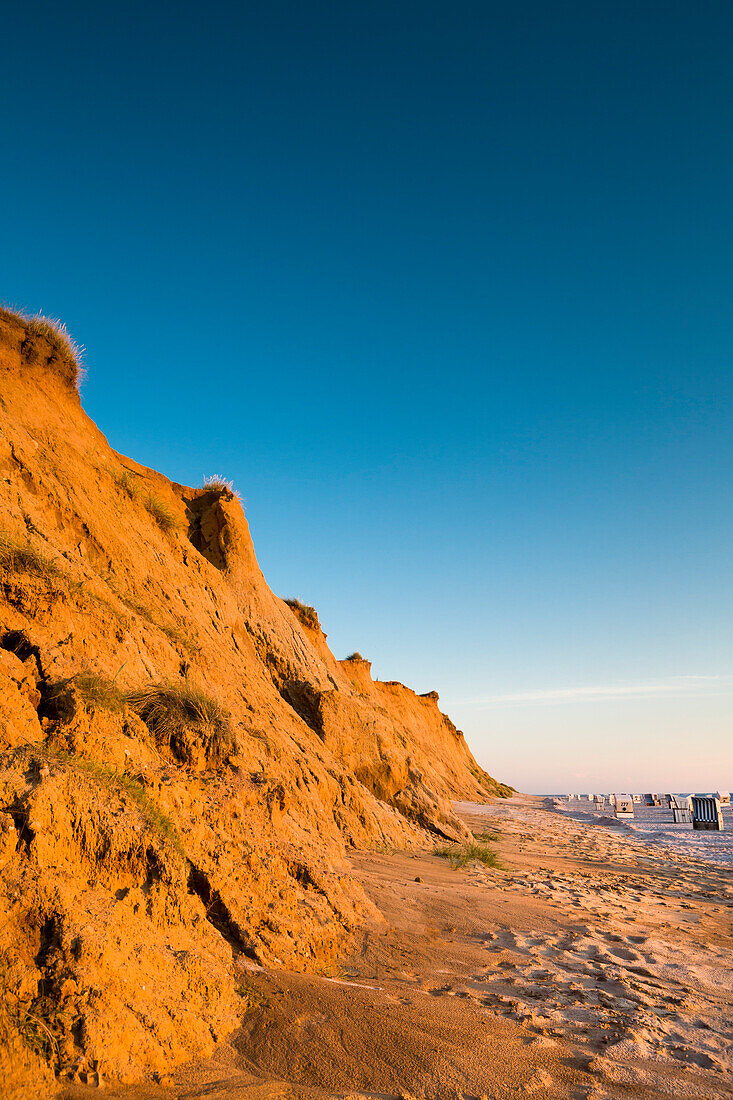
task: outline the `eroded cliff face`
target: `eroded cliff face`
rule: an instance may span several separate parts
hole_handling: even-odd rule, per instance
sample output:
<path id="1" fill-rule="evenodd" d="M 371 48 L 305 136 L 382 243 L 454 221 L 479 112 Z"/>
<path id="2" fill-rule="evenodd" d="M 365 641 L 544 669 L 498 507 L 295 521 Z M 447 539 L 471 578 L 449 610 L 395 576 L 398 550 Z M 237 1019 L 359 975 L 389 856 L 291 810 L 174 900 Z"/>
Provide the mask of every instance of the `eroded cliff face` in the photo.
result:
<path id="1" fill-rule="evenodd" d="M 38 1091 L 53 1084 L 44 1064 L 61 1073 L 134 1079 L 211 1049 L 247 1008 L 246 968 L 254 964 L 307 968 L 325 964 L 361 922 L 381 918 L 348 876 L 349 847 L 417 847 L 466 834 L 450 808 L 450 799 L 509 794 L 476 764 L 461 734 L 439 710 L 436 695 L 419 696 L 400 684 L 373 682 L 366 660 L 336 661 L 318 626 L 308 626 L 269 589 L 259 568 L 240 503 L 225 486 L 199 490 L 179 485 L 115 452 L 81 408 L 73 377 L 51 334 L 30 330 L 26 321 L 0 310 L 0 949 L 8 1015 L 0 1018 L 0 1047 L 20 1043 Z"/>

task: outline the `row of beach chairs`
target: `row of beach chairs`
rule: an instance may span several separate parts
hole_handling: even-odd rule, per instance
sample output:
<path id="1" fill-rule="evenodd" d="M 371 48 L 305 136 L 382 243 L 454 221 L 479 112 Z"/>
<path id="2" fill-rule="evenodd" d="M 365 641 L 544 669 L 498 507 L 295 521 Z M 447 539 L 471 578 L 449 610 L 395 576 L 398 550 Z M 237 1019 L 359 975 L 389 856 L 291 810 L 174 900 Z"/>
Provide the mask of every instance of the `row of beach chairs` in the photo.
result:
<path id="1" fill-rule="evenodd" d="M 590 793 L 585 797 L 599 809 L 605 808 L 607 802 L 614 809 L 615 817 L 621 819 L 634 818 L 634 804 L 663 807 L 672 811 L 674 824 L 692 824 L 694 830 L 723 831 L 722 806 L 731 804 L 730 792 L 717 791 L 715 795 L 698 795 L 684 796 L 668 794 L 613 794 L 607 795 Z M 570 794 L 568 798 L 568 802 L 583 797 Z"/>

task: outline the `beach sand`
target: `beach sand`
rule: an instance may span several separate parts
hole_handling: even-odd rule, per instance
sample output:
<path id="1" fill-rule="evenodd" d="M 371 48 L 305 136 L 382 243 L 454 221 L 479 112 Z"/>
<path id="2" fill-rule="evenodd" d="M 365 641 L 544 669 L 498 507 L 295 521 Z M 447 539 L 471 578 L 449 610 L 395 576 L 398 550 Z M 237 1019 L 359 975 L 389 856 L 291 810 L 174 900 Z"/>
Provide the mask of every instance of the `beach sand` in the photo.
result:
<path id="1" fill-rule="evenodd" d="M 109 1098 L 196 1097 L 217 1100 L 282 1097 L 579 1098 L 586 1100 L 682 1097 L 716 1100 L 733 1094 L 733 870 L 674 851 L 598 821 L 579 821 L 558 811 L 553 799 L 519 797 L 486 805 L 458 803 L 455 808 L 476 832 L 493 831 L 503 870 L 472 864 L 457 870 L 437 854 L 361 853 L 352 855 L 353 870 L 386 919 L 357 932 L 338 970 L 321 976 L 243 968 L 242 977 L 256 1006 L 211 1061 L 174 1071 L 166 1086 L 106 1091 Z M 63 1094 L 73 1100 L 89 1093 L 76 1085 Z"/>

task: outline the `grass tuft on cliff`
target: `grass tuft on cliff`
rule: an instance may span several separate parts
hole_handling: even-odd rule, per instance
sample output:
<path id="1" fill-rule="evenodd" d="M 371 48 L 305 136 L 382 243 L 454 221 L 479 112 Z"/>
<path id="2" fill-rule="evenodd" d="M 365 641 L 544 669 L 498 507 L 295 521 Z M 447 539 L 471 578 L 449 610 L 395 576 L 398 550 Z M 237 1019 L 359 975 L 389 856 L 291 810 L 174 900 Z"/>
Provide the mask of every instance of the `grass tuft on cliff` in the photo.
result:
<path id="1" fill-rule="evenodd" d="M 110 471 L 112 478 L 119 489 L 127 495 L 130 499 L 134 500 L 138 498 L 140 494 L 139 485 L 133 473 L 126 468 L 119 471 L 115 470 Z"/>
<path id="2" fill-rule="evenodd" d="M 17 538 L 5 533 L 0 533 L 0 567 L 9 573 L 20 573 L 32 576 L 45 577 L 59 574 L 59 570 L 57 565 L 43 553 L 32 546 L 29 541 Z"/>
<path id="3" fill-rule="evenodd" d="M 234 737 L 229 716 L 216 700 L 188 684 L 177 685 L 161 682 L 127 693 L 126 700 L 150 730 L 158 744 L 169 748 L 174 757 L 182 763 L 191 764 L 199 752 L 209 761 L 221 758 L 234 748 Z"/>
<path id="4" fill-rule="evenodd" d="M 84 373 L 82 362 L 84 350 L 83 346 L 75 342 L 61 320 L 38 314 L 28 314 L 23 312 L 0 307 L 0 318 L 17 322 L 25 328 L 25 335 L 21 348 L 21 353 L 28 363 L 33 364 L 39 360 L 41 353 L 40 342 L 44 340 L 51 350 L 51 356 L 46 355 L 46 366 L 57 374 L 71 387 L 76 388 L 83 379 Z"/>
<path id="5" fill-rule="evenodd" d="M 156 496 L 151 493 L 144 499 L 144 504 L 147 510 L 160 529 L 165 533 L 169 533 L 176 527 L 176 519 L 174 514 L 169 507 L 165 504 Z"/>
<path id="6" fill-rule="evenodd" d="M 359 651 L 354 651 L 345 658 L 346 661 L 351 662 L 358 662 L 366 660 Z"/>
<path id="7" fill-rule="evenodd" d="M 127 704 L 124 693 L 117 687 L 114 681 L 93 672 L 83 670 L 68 678 L 48 685 L 44 689 L 44 708 L 48 713 L 60 714 L 71 701 L 73 688 L 85 704 L 93 709 L 117 713 L 123 712 Z"/>
<path id="8" fill-rule="evenodd" d="M 295 598 L 285 598 L 284 601 L 293 612 L 302 625 L 310 629 L 317 630 L 321 630 L 320 622 L 316 610 L 311 606 L 306 604 Z"/>
<path id="9" fill-rule="evenodd" d="M 140 500 L 157 525 L 164 533 L 168 533 L 176 528 L 176 517 L 172 510 L 154 494 L 149 492 L 145 496 L 141 496 L 141 486 L 135 474 L 126 468 L 119 471 L 115 470 L 109 471 L 117 488 L 132 500 Z"/>
<path id="10" fill-rule="evenodd" d="M 232 480 L 226 478 L 221 475 L 214 474 L 204 478 L 203 482 L 199 489 L 200 492 L 204 492 L 229 493 L 242 503 L 242 498 L 240 494 L 234 487 Z"/>

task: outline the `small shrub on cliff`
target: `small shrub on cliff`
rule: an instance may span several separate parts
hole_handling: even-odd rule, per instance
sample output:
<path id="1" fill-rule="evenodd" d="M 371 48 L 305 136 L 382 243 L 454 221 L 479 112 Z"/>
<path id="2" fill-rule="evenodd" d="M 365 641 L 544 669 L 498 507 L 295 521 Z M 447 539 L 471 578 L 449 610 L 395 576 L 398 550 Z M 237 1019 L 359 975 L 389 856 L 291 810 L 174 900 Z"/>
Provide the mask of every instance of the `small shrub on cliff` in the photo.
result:
<path id="1" fill-rule="evenodd" d="M 287 598 L 283 600 L 293 612 L 302 625 L 310 629 L 317 630 L 321 629 L 317 612 L 313 607 L 305 604 L 295 598 Z"/>
<path id="2" fill-rule="evenodd" d="M 234 745 L 234 738 L 229 717 L 218 703 L 203 692 L 190 686 L 159 683 L 127 694 L 126 698 L 129 704 L 147 726 L 159 745 L 167 746 L 176 759 L 187 764 L 220 759 L 231 751 Z"/>
<path id="3" fill-rule="evenodd" d="M 56 564 L 40 551 L 36 549 L 27 541 L 16 538 L 4 533 L 0 533 L 0 567 L 11 573 L 21 573 L 41 577 L 46 577 L 59 574 L 59 570 Z"/>
<path id="4" fill-rule="evenodd" d="M 350 662 L 355 662 L 364 661 L 365 659 L 358 651 L 353 652 L 344 659 Z"/>
<path id="5" fill-rule="evenodd" d="M 168 533 L 174 529 L 176 525 L 176 520 L 175 516 L 168 506 L 158 498 L 152 494 L 148 494 L 144 501 L 145 507 L 158 526 L 164 533 Z"/>
<path id="6" fill-rule="evenodd" d="M 453 869 L 461 868 L 473 861 L 478 861 L 487 867 L 500 869 L 501 865 L 496 852 L 485 844 L 477 842 L 472 842 L 462 846 L 446 847 L 436 850 L 435 854 L 450 861 Z"/>

